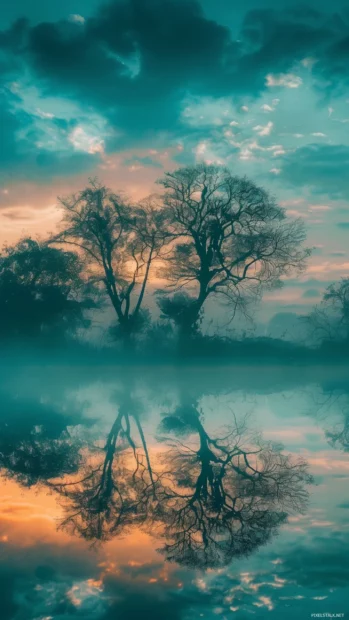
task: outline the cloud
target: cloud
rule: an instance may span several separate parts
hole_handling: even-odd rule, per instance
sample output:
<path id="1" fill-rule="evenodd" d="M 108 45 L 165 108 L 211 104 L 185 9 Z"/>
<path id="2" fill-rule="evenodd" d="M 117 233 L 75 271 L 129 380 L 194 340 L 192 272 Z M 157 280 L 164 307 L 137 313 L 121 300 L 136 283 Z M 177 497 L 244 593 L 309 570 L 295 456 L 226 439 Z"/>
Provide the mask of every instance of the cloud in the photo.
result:
<path id="1" fill-rule="evenodd" d="M 205 139 L 196 124 L 186 122 L 183 116 L 183 104 L 189 98 L 210 98 L 214 101 L 230 98 L 240 111 L 246 113 L 252 109 L 252 99 L 273 88 L 298 89 L 306 78 L 314 76 L 319 87 L 338 90 L 347 81 L 345 57 L 348 27 L 344 20 L 313 9 L 254 10 L 246 14 L 239 33 L 234 37 L 228 25 L 208 18 L 198 0 L 168 0 L 165 6 L 162 0 L 116 0 L 97 8 L 84 16 L 75 13 L 60 21 L 36 23 L 33 27 L 23 18 L 0 33 L 0 47 L 3 53 L 2 71 L 4 80 L 16 84 L 19 91 L 24 77 L 27 83 L 36 86 L 40 94 L 40 105 L 35 105 L 35 114 L 27 115 L 18 96 L 14 115 L 12 105 L 5 105 L 5 117 L 2 124 L 7 128 L 3 156 L 7 166 L 20 167 L 22 174 L 28 165 L 27 174 L 58 175 L 67 168 L 88 171 L 98 160 L 94 156 L 137 147 L 141 148 L 150 143 L 167 148 L 180 137 L 190 141 L 195 133 L 198 143 Z M 49 149 L 39 135 L 51 131 L 55 111 L 42 103 L 46 97 L 72 102 L 88 115 L 99 114 L 105 123 L 105 135 L 91 135 L 77 118 L 77 127 L 70 128 L 70 144 L 61 149 L 52 143 L 50 149 L 59 154 L 57 170 L 37 167 L 36 156 Z M 272 113 L 280 101 L 275 99 L 258 107 L 265 113 Z M 255 124 L 261 136 L 270 136 L 272 125 Z M 72 154 L 90 157 L 71 159 Z M 322 137 L 319 132 L 314 132 L 315 137 Z M 283 150 L 274 155 L 285 154 Z"/>
<path id="2" fill-rule="evenodd" d="M 256 131 L 259 136 L 267 136 L 271 134 L 273 127 L 273 122 L 269 121 L 265 126 L 259 125 L 253 127 L 253 130 Z"/>
<path id="3" fill-rule="evenodd" d="M 162 167 L 161 163 L 149 156 L 133 156 L 125 159 L 123 163 L 127 166 L 138 166 L 145 167 L 162 168 Z"/>
<path id="4" fill-rule="evenodd" d="M 286 155 L 283 161 L 282 173 L 279 178 L 283 179 L 293 186 L 304 187 L 310 188 L 315 194 L 322 194 L 336 199 L 349 197 L 349 178 L 347 172 L 349 168 L 349 147 L 344 145 L 327 145 L 312 144 L 299 148 Z"/>
<path id="5" fill-rule="evenodd" d="M 84 24 L 85 22 L 85 18 L 82 16 L 78 14 L 71 14 L 69 17 L 69 21 L 76 23 Z"/>
<path id="6" fill-rule="evenodd" d="M 271 87 L 283 86 L 287 88 L 297 88 L 302 85 L 303 81 L 300 77 L 293 74 L 282 74 L 276 75 L 268 74 L 266 77 L 266 86 Z"/>
<path id="7" fill-rule="evenodd" d="M 35 110 L 35 114 L 30 114 L 21 108 L 22 101 L 20 96 L 5 88 L 0 93 L 0 123 L 1 127 L 0 156 L 1 169 L 0 174 L 0 180 L 5 183 L 15 176 L 17 180 L 25 179 L 36 180 L 48 180 L 56 176 L 70 175 L 91 169 L 99 162 L 101 150 L 98 145 L 101 141 L 87 135 L 84 143 L 80 135 L 80 147 L 72 141 L 69 145 L 67 130 L 71 127 L 71 136 L 80 129 L 74 128 L 75 123 L 70 123 L 54 117 L 52 113 L 44 112 L 39 108 Z M 38 117 L 45 126 L 45 130 L 37 122 Z M 73 152 L 80 149 L 81 153 Z"/>
<path id="8" fill-rule="evenodd" d="M 121 150 L 124 146 L 143 141 L 149 136 L 172 135 L 181 130 L 181 104 L 186 95 L 219 97 L 248 95 L 256 96 L 269 87 L 299 88 L 303 79 L 293 71 L 294 64 L 316 56 L 319 62 L 307 64 L 309 71 L 316 71 L 319 65 L 326 81 L 325 69 L 336 57 L 336 50 L 344 47 L 345 24 L 338 25 L 330 16 L 309 9 L 275 10 L 258 10 L 247 13 L 237 40 L 227 26 L 206 17 L 199 2 L 195 0 L 169 0 L 166 5 L 160 0 L 145 2 L 127 0 L 113 1 L 97 9 L 94 15 L 86 17 L 76 14 L 58 22 L 46 22 L 30 26 L 26 20 L 19 20 L 7 30 L 0 33 L 0 45 L 6 55 L 6 68 L 18 67 L 19 77 L 23 66 L 27 75 L 40 86 L 45 95 L 66 97 L 103 115 L 118 131 L 117 141 L 111 138 L 105 148 Z M 264 111 L 270 112 L 277 104 L 276 99 L 272 106 L 264 103 Z M 247 111 L 249 106 L 243 105 L 240 109 Z"/>

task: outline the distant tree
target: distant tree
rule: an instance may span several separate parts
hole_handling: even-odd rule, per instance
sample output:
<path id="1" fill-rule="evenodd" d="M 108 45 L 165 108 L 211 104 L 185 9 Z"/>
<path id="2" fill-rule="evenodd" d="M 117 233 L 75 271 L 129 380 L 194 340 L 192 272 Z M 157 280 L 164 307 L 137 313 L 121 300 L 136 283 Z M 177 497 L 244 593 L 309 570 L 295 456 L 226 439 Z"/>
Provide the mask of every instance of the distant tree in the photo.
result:
<path id="1" fill-rule="evenodd" d="M 321 303 L 314 308 L 311 313 L 303 318 L 306 322 L 312 335 L 318 340 L 340 340 L 349 341 L 349 278 L 341 278 L 340 281 L 332 284 L 327 288 L 323 296 Z"/>
<path id="2" fill-rule="evenodd" d="M 191 334 L 197 325 L 206 299 L 213 295 L 231 304 L 233 308 L 242 307 L 250 295 L 258 294 L 267 287 L 275 286 L 283 275 L 302 269 L 309 251 L 301 247 L 305 238 L 304 225 L 300 220 L 291 221 L 286 218 L 285 212 L 266 191 L 247 179 L 234 176 L 225 168 L 205 165 L 181 168 L 172 173 L 168 173 L 158 182 L 165 188 L 164 203 L 169 213 L 169 232 L 173 235 L 172 251 L 169 255 L 163 273 L 169 284 L 160 294 L 159 303 L 163 315 L 177 322 L 183 334 Z M 171 293 L 185 292 L 181 300 L 178 296 L 169 297 Z"/>
<path id="3" fill-rule="evenodd" d="M 134 207 L 121 197 L 93 180 L 87 188 L 75 195 L 60 200 L 64 211 L 63 230 L 50 241 L 73 245 L 81 249 L 90 267 L 91 279 L 103 285 L 114 309 L 121 334 L 127 341 L 135 331 L 142 327 L 147 317 L 143 310 L 143 303 L 153 261 L 158 258 L 167 237 L 163 227 L 166 210 L 161 210 L 149 200 Z"/>
<path id="4" fill-rule="evenodd" d="M 48 246 L 30 238 L 24 238 L 15 245 L 4 248 L 0 256 L 0 334 L 2 338 L 26 337 L 33 338 L 49 334 L 58 336 L 79 326 L 87 326 L 88 322 L 84 315 L 84 310 L 91 307 L 92 303 L 91 299 L 85 297 L 85 284 L 82 278 L 83 263 L 77 254 Z"/>

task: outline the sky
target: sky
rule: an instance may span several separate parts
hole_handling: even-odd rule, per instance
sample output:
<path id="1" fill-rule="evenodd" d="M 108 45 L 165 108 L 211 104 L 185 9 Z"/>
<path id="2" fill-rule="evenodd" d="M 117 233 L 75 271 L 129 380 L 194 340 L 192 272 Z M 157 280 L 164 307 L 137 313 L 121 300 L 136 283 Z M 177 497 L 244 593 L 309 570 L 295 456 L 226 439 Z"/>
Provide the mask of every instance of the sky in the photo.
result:
<path id="1" fill-rule="evenodd" d="M 122 190 L 138 199 L 154 191 L 154 182 L 168 170 L 202 161 L 226 165 L 235 174 L 246 175 L 270 191 L 286 209 L 288 216 L 304 218 L 313 254 L 305 274 L 289 279 L 283 289 L 265 294 L 262 314 L 264 318 L 277 311 L 302 313 L 321 298 L 324 288 L 332 281 L 349 274 L 348 237 L 349 159 L 349 11 L 346 0 L 313 0 L 301 5 L 290 0 L 246 0 L 234 3 L 221 0 L 118 0 L 107 4 L 92 0 L 41 0 L 6 2 L 0 23 L 0 243 L 13 243 L 24 234 L 38 235 L 54 230 L 59 218 L 56 198 L 83 188 L 90 177 L 95 177 L 115 190 Z"/>

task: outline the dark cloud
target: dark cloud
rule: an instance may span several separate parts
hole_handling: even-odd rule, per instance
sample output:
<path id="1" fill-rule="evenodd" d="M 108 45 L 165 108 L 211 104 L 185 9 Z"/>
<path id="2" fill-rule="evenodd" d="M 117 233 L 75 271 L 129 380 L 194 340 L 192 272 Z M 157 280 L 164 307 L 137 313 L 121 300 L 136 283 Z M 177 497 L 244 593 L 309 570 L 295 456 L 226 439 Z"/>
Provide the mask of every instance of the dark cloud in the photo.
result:
<path id="1" fill-rule="evenodd" d="M 347 198 L 349 195 L 349 178 L 347 173 L 349 165 L 349 147 L 344 145 L 326 145 L 312 144 L 297 149 L 285 156 L 280 177 L 289 184 L 293 186 L 304 187 L 310 188 L 315 194 L 324 194 L 329 195 L 333 198 Z"/>
<path id="2" fill-rule="evenodd" d="M 100 10 L 95 17 L 88 19 L 84 25 L 65 21 L 54 23 L 43 23 L 27 30 L 25 52 L 26 59 L 47 93 L 54 94 L 59 92 L 88 104 L 111 120 L 113 124 L 127 134 L 127 142 L 132 141 L 132 137 L 157 131 L 172 131 L 178 119 L 181 100 L 188 90 L 200 93 L 225 91 L 227 72 L 236 52 L 237 44 L 232 42 L 227 28 L 205 18 L 198 3 L 187 0 L 167 1 L 153 0 L 113 2 Z M 119 136 L 118 143 L 122 144 L 123 140 Z"/>
<path id="3" fill-rule="evenodd" d="M 124 133 L 124 139 L 119 137 L 119 147 L 126 141 L 138 140 L 148 132 L 176 130 L 183 98 L 187 94 L 219 96 L 247 94 L 255 95 L 265 88 L 266 73 L 287 71 L 297 61 L 310 54 L 319 54 L 323 57 L 322 72 L 327 61 L 329 67 L 337 52 L 346 53 L 345 21 L 331 18 L 313 9 L 271 10 L 250 11 L 245 18 L 238 41 L 234 40 L 228 27 L 207 18 L 197 0 L 120 0 L 106 5 L 82 23 L 65 20 L 41 23 L 32 27 L 24 20 L 17 21 L 11 28 L 0 35 L 0 46 L 14 57 L 20 55 L 46 94 L 63 94 L 99 111 Z"/>
<path id="4" fill-rule="evenodd" d="M 115 0 L 79 21 L 68 19 L 30 25 L 26 19 L 17 20 L 9 29 L 0 33 L 0 48 L 3 54 L 0 69 L 10 80 L 22 75 L 30 76 L 42 95 L 59 96 L 75 102 L 89 112 L 96 112 L 104 117 L 116 131 L 106 139 L 106 151 L 113 151 L 158 141 L 166 142 L 183 135 L 181 114 L 185 96 L 232 96 L 238 99 L 243 95 L 256 96 L 266 88 L 266 74 L 292 71 L 296 62 L 310 55 L 318 60 L 311 70 L 323 88 L 341 88 L 348 82 L 349 25 L 344 16 L 333 15 L 310 8 L 299 8 L 279 10 L 255 10 L 247 12 L 237 40 L 231 32 L 239 30 L 236 24 L 219 23 L 207 17 L 198 0 Z M 86 154 L 69 157 L 42 152 L 36 160 L 33 153 L 35 141 L 33 135 L 23 138 L 23 123 L 35 133 L 36 129 L 31 118 L 14 116 L 5 101 L 2 124 L 6 127 L 2 158 L 14 166 L 15 162 L 32 159 L 31 175 L 36 168 L 42 176 L 78 172 L 96 164 L 96 157 Z M 297 164 L 290 155 L 284 173 Z M 305 158 L 305 168 L 309 167 L 306 151 L 296 153 Z M 295 169 L 296 185 L 304 173 Z M 57 125 L 63 130 L 64 121 L 51 121 Z M 332 175 L 330 165 L 327 175 Z"/>

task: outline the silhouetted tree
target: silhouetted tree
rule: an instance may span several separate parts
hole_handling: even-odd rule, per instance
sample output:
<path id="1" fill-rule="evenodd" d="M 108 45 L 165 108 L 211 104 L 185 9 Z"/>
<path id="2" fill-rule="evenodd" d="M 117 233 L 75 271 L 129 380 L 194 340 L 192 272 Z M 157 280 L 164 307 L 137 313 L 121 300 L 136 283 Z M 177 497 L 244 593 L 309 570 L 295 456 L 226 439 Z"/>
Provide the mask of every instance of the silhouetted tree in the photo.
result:
<path id="1" fill-rule="evenodd" d="M 142 327 L 146 318 L 142 307 L 153 261 L 158 257 L 167 237 L 163 227 L 165 211 L 159 210 L 153 202 L 147 200 L 136 206 L 130 204 L 122 197 L 113 193 L 105 187 L 91 181 L 91 185 L 76 195 L 60 200 L 64 213 L 63 231 L 50 241 L 71 244 L 81 249 L 90 265 L 90 273 L 92 281 L 102 283 L 115 311 L 121 334 L 126 340 L 136 331 Z"/>
<path id="2" fill-rule="evenodd" d="M 309 252 L 301 247 L 305 238 L 304 225 L 300 220 L 291 221 L 286 218 L 285 212 L 266 191 L 247 179 L 234 176 L 227 170 L 221 167 L 201 165 L 193 167 L 181 168 L 172 173 L 168 173 L 158 182 L 165 188 L 164 203 L 169 212 L 169 231 L 175 240 L 162 275 L 170 282 L 160 297 L 159 304 L 163 314 L 177 323 L 182 333 L 188 336 L 197 326 L 201 311 L 208 297 L 214 295 L 236 308 L 244 308 L 247 300 L 261 291 L 278 283 L 280 276 L 302 269 Z M 166 296 L 170 293 L 185 290 L 186 294 L 180 299 L 177 295 L 171 299 Z"/>
<path id="3" fill-rule="evenodd" d="M 219 437 L 212 437 L 205 430 L 196 406 L 187 404 L 178 408 L 173 415 L 164 417 L 161 427 L 161 433 L 169 433 L 188 438 L 186 444 L 182 438 L 171 442 L 172 447 L 164 457 L 166 471 L 162 474 L 163 488 L 158 491 L 158 499 L 162 508 L 164 528 L 163 533 L 166 542 L 161 550 L 168 560 L 189 566 L 202 568 L 225 566 L 235 557 L 247 555 L 269 540 L 291 511 L 303 512 L 308 496 L 305 485 L 313 480 L 308 473 L 306 462 L 300 459 L 295 461 L 281 452 L 281 448 L 248 433 L 245 424 L 236 422 Z"/>
<path id="4" fill-rule="evenodd" d="M 53 336 L 59 337 L 63 332 L 73 330 L 78 326 L 87 326 L 88 322 L 84 315 L 84 311 L 93 305 L 91 300 L 84 295 L 85 286 L 82 276 L 83 264 L 77 254 L 54 248 L 29 238 L 24 238 L 14 246 L 4 248 L 0 256 L 0 333 L 2 338 L 24 337 Z"/>
<path id="5" fill-rule="evenodd" d="M 307 323 L 311 334 L 318 340 L 330 340 L 349 341 L 349 278 L 341 278 L 341 281 L 331 284 L 326 290 L 320 304 L 316 306 L 308 316 L 302 317 Z"/>

